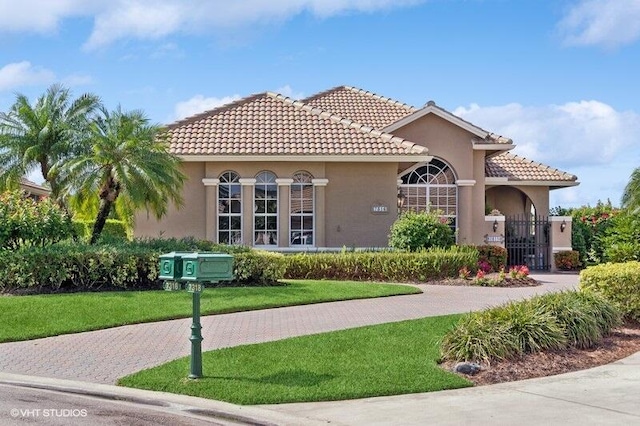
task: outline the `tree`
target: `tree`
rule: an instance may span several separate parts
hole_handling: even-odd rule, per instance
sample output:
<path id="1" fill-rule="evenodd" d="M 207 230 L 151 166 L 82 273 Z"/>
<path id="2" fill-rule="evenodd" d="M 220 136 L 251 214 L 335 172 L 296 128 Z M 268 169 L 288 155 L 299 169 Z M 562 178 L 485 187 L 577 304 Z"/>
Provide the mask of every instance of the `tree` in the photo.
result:
<path id="1" fill-rule="evenodd" d="M 178 158 L 168 152 L 168 145 L 161 127 L 150 123 L 142 111 L 123 112 L 119 106 L 113 113 L 101 108 L 101 115 L 95 119 L 90 128 L 91 143 L 85 145 L 85 150 L 65 163 L 68 175 L 64 183 L 69 193 L 75 193 L 80 201 L 96 194 L 101 200 L 91 238 L 92 245 L 97 241 L 104 227 L 106 220 L 117 200 L 122 204 L 131 218 L 136 209 L 143 207 L 152 211 L 159 219 L 166 213 L 168 201 L 172 201 L 177 205 L 182 204 L 182 186 L 186 177 L 180 170 Z"/>
<path id="2" fill-rule="evenodd" d="M 61 197 L 62 188 L 61 183 L 63 169 L 56 169 L 57 165 L 74 154 L 87 138 L 89 124 L 92 118 L 92 114 L 100 104 L 99 98 L 91 94 L 84 94 L 74 100 L 69 90 L 55 83 L 32 106 L 26 96 L 18 94 L 8 113 L 0 113 L 0 189 L 16 188 L 21 177 L 39 169 L 51 189 L 51 197 L 60 205 L 67 208 Z"/>
<path id="3" fill-rule="evenodd" d="M 636 213 L 640 212 L 640 167 L 635 169 L 632 173 L 629 181 L 625 188 L 622 199 L 622 207 L 628 209 L 632 213 Z"/>

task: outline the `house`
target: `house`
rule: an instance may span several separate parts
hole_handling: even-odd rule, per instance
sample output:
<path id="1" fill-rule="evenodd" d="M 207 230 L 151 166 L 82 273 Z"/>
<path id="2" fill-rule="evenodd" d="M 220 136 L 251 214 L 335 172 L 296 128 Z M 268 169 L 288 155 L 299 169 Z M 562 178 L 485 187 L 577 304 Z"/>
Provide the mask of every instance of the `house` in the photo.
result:
<path id="1" fill-rule="evenodd" d="M 386 247 L 390 227 L 403 210 L 438 209 L 457 232 L 457 241 L 461 244 L 503 243 L 515 232 L 508 219 L 519 215 L 530 222 L 549 213 L 549 191 L 578 184 L 576 176 L 510 153 L 515 146 L 512 140 L 492 133 L 453 114 L 430 101 L 421 109 L 353 87 L 340 86 L 299 101 L 271 92 L 257 94 L 169 125 L 170 151 L 180 157 L 188 180 L 184 188 L 184 206 L 178 210 L 174 206 L 160 222 L 141 213 L 136 219 L 136 236 L 164 236 L 205 238 L 222 243 L 242 244 L 269 249 L 286 250 L 352 247 Z M 528 241 L 541 241 L 542 230 L 536 238 L 534 226 L 527 225 Z M 560 225 L 547 222 L 544 240 L 550 245 L 549 230 Z M 498 209 L 504 215 L 487 218 L 486 209 Z M 571 246 L 565 239 L 559 247 Z"/>

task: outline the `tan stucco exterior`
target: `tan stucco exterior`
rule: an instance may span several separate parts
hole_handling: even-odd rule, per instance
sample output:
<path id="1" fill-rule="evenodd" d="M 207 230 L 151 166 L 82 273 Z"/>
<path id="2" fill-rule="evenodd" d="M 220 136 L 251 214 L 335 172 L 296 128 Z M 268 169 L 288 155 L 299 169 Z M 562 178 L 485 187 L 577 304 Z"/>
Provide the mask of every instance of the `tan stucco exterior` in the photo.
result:
<path id="1" fill-rule="evenodd" d="M 216 161 L 215 155 L 197 162 L 185 157 L 182 167 L 188 179 L 184 187 L 184 206 L 179 209 L 171 205 L 167 216 L 159 221 L 142 213 L 137 215 L 135 235 L 141 237 L 184 237 L 189 236 L 217 241 L 219 177 L 228 170 L 239 174 L 242 187 L 242 242 L 246 245 L 254 245 L 254 190 L 255 178 L 261 171 L 270 171 L 276 175 L 278 188 L 278 231 L 277 244 L 268 249 L 291 249 L 289 238 L 290 184 L 295 173 L 303 171 L 312 175 L 314 183 L 314 243 L 311 248 L 338 248 L 345 247 L 370 248 L 387 246 L 390 227 L 397 218 L 398 178 L 403 172 L 425 163 L 401 161 L 362 158 L 350 161 L 346 158 L 327 161 L 305 161 L 304 154 L 294 158 L 264 157 L 264 161 Z M 506 235 L 504 217 L 529 213 L 533 204 L 538 215 L 549 215 L 549 186 L 534 184 L 515 185 L 506 183 L 502 185 L 485 185 L 485 168 L 486 156 L 494 151 L 483 149 L 472 129 L 464 128 L 435 114 L 429 113 L 392 130 L 395 135 L 428 148 L 428 154 L 445 162 L 454 171 L 457 194 L 457 239 L 460 244 L 485 244 L 489 235 L 492 244 L 500 244 L 495 238 Z M 497 231 L 493 231 L 494 219 L 486 220 L 485 209 L 487 205 L 501 213 Z M 570 232 L 561 234 L 552 241 L 553 246 L 563 247 L 570 246 Z M 559 233 L 559 224 L 553 221 L 552 234 Z M 310 248 L 297 246 L 298 250 Z"/>

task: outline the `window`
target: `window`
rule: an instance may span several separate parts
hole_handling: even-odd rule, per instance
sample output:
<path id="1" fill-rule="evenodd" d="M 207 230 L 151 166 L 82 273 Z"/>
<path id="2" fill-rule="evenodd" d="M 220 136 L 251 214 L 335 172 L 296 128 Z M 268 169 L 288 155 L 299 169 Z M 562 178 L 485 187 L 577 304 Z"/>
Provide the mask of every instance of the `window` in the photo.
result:
<path id="1" fill-rule="evenodd" d="M 239 181 L 239 175 L 232 171 L 224 172 L 220 177 L 220 182 L 218 186 L 218 242 L 225 244 L 242 244 L 242 187 Z"/>
<path id="2" fill-rule="evenodd" d="M 437 210 L 441 212 L 440 217 L 447 219 L 452 229 L 456 230 L 457 214 L 457 190 L 456 179 L 453 170 L 441 160 L 434 158 L 431 162 L 413 169 L 401 176 L 402 183 L 399 189 L 399 196 L 402 201 L 399 211 L 422 211 Z"/>
<path id="3" fill-rule="evenodd" d="M 314 189 L 312 181 L 312 176 L 306 172 L 299 172 L 294 174 L 290 192 L 290 246 L 303 245 L 314 245 Z"/>
<path id="4" fill-rule="evenodd" d="M 260 173 L 256 177 L 256 182 L 254 188 L 254 245 L 278 245 L 278 186 L 276 182 L 276 176 L 271 172 L 265 171 Z"/>

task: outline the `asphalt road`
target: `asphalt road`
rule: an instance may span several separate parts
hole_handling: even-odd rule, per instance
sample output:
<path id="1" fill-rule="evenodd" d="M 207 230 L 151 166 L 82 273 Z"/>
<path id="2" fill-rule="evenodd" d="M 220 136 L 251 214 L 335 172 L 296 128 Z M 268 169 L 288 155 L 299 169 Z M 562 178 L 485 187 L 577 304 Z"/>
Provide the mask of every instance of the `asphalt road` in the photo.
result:
<path id="1" fill-rule="evenodd" d="M 169 426 L 232 425 L 242 424 L 223 419 L 207 418 L 185 411 L 183 407 L 177 405 L 157 406 L 121 401 L 108 400 L 103 398 L 65 393 L 47 390 L 29 388 L 0 384 L 0 425 L 6 426 L 21 425 L 28 425 L 67 426 L 74 425 L 109 426 L 115 425 L 122 426 L 148 426 L 165 425 Z"/>

